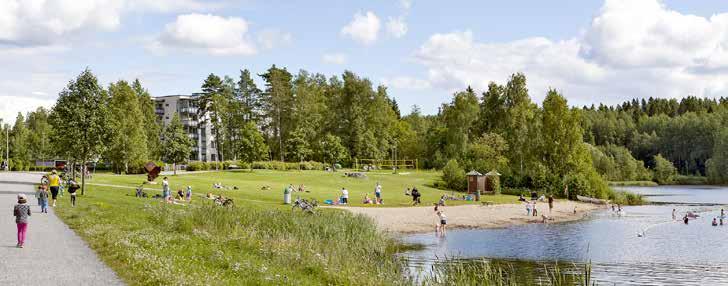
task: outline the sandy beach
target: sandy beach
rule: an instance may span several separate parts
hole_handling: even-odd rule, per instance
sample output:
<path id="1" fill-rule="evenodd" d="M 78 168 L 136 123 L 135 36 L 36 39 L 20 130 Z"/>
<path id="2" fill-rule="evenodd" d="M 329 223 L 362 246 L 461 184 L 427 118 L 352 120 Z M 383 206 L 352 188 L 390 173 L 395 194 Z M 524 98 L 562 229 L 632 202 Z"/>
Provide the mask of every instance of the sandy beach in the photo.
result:
<path id="1" fill-rule="evenodd" d="M 532 223 L 542 223 L 542 214 L 548 215 L 551 219 L 547 223 L 567 222 L 581 219 L 589 212 L 604 206 L 564 200 L 557 200 L 554 204 L 554 208 L 549 214 L 548 204 L 544 202 L 536 203 L 539 213 L 537 217 L 526 215 L 525 204 L 505 204 L 488 206 L 470 205 L 443 207 L 448 219 L 448 228 L 495 228 Z M 381 230 L 398 233 L 417 233 L 434 231 L 438 219 L 433 206 L 425 207 L 398 207 L 394 208 L 382 207 L 335 207 L 348 210 L 354 213 L 367 215 L 373 219 Z M 574 207 L 578 209 L 574 215 Z"/>

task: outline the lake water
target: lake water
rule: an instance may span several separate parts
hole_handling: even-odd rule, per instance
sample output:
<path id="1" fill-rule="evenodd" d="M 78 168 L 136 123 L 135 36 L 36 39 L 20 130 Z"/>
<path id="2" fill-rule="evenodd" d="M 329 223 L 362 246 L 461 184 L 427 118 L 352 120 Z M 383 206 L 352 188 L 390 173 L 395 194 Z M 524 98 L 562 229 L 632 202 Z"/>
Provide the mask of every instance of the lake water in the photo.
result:
<path id="1" fill-rule="evenodd" d="M 445 237 L 438 237 L 433 233 L 407 236 L 404 241 L 424 244 L 424 249 L 403 254 L 412 260 L 414 265 L 426 268 L 437 258 L 486 258 L 495 262 L 510 261 L 524 271 L 530 271 L 545 261 L 550 262 L 556 261 L 582 263 L 591 261 L 593 278 L 600 284 L 636 285 L 728 285 L 728 219 L 725 226 L 711 226 L 712 219 L 720 214 L 721 204 L 728 205 L 728 188 L 706 187 L 665 186 L 645 188 L 624 188 L 634 192 L 644 194 L 651 201 L 659 204 L 624 208 L 627 215 L 618 216 L 608 209 L 594 212 L 586 219 L 578 222 L 557 224 L 534 224 L 498 229 L 472 230 L 450 230 Z M 699 212 L 700 217 L 691 221 L 686 226 L 681 220 L 672 221 L 672 209 L 677 209 L 679 219 L 687 211 Z M 645 232 L 645 237 L 637 237 L 640 232 Z"/>

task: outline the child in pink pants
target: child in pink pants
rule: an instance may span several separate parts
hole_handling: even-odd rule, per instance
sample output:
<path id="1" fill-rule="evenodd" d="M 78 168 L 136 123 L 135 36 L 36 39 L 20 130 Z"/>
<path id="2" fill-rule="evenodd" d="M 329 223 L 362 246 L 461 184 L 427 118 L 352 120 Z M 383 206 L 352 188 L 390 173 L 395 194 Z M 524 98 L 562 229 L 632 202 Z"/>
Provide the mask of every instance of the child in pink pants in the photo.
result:
<path id="1" fill-rule="evenodd" d="M 17 247 L 23 248 L 26 236 L 27 229 L 29 216 L 31 215 L 30 207 L 27 203 L 27 198 L 23 193 L 18 196 L 18 204 L 14 206 L 14 211 L 13 213 L 16 219 L 17 230 L 18 232 L 17 236 L 18 242 Z"/>

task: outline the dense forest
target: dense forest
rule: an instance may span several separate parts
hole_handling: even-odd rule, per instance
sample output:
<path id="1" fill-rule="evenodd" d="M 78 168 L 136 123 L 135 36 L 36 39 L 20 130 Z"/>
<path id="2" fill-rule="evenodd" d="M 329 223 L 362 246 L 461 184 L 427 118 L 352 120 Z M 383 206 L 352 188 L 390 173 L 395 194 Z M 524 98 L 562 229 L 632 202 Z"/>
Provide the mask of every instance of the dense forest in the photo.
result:
<path id="1" fill-rule="evenodd" d="M 468 87 L 454 94 L 438 108 L 438 114 L 425 115 L 414 105 L 409 114 L 401 114 L 397 103 L 384 86 L 376 86 L 367 79 L 349 71 L 333 77 L 301 71 L 295 74 L 274 65 L 258 76 L 265 84 L 258 87 L 251 71 L 243 70 L 234 77 L 211 74 L 201 82 L 202 93 L 198 102 L 200 115 L 206 114 L 213 126 L 219 158 L 228 161 L 242 160 L 248 162 L 260 160 L 337 162 L 349 167 L 355 159 L 387 159 L 396 151 L 399 158 L 418 159 L 421 169 L 444 169 L 444 184 L 453 189 L 464 189 L 464 172 L 474 170 L 484 173 L 494 169 L 502 174 L 502 185 L 514 188 L 537 188 L 556 192 L 569 185 L 570 193 L 605 197 L 609 194 L 606 181 L 651 180 L 666 184 L 672 183 L 677 174 L 708 177 L 712 183 L 728 183 L 728 124 L 728 100 L 687 97 L 680 99 L 637 99 L 614 106 L 571 107 L 563 95 L 555 90 L 548 91 L 543 102 L 533 102 L 529 94 L 525 74 L 513 74 L 506 83 L 491 83 L 486 91 L 476 91 Z M 59 93 L 58 103 L 50 110 L 40 108 L 25 115 L 19 114 L 13 126 L 3 125 L 2 136 L 9 128 L 11 160 L 14 165 L 32 165 L 33 160 L 60 157 L 82 161 L 96 159 L 111 163 L 117 172 L 129 172 L 129 168 L 149 159 L 181 164 L 191 143 L 184 140 L 178 118 L 172 126 L 161 126 L 157 119 L 151 97 L 138 80 L 132 82 L 118 81 L 105 88 L 100 86 L 95 76 L 87 69 Z M 97 135 L 89 148 L 68 150 L 73 141 L 57 139 L 73 132 L 81 126 L 89 126 L 75 136 Z M 71 114 L 88 114 L 77 121 Z M 97 102 L 99 106 L 83 106 L 84 102 Z"/>

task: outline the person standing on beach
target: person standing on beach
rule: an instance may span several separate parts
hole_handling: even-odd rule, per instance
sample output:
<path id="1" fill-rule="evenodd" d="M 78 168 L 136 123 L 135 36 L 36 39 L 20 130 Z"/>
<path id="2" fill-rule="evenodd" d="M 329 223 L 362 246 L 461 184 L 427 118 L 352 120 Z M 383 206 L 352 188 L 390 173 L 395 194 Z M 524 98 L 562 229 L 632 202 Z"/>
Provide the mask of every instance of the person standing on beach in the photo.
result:
<path id="1" fill-rule="evenodd" d="M 57 170 L 53 170 L 49 176 L 48 177 L 49 183 L 52 199 L 52 206 L 54 207 L 56 206 L 56 202 L 59 191 L 60 182 L 60 178 L 57 174 Z"/>
<path id="2" fill-rule="evenodd" d="M 439 220 L 439 229 L 440 233 L 444 235 L 446 230 L 447 221 L 447 217 L 444 212 L 445 211 L 439 211 L 437 213 Z"/>
<path id="3" fill-rule="evenodd" d="M 549 195 L 548 197 L 549 213 L 549 214 L 551 213 L 554 206 L 554 200 L 553 195 Z"/>
<path id="4" fill-rule="evenodd" d="M 673 209 L 672 212 L 672 217 L 673 221 L 676 220 L 676 209 Z"/>
<path id="5" fill-rule="evenodd" d="M 16 219 L 17 233 L 17 241 L 18 239 L 17 248 L 23 248 L 26 237 L 27 230 L 29 218 L 31 216 L 31 212 L 30 207 L 27 203 L 27 197 L 23 194 L 19 194 L 17 198 L 18 198 L 18 204 L 14 206 L 14 215 Z"/>

